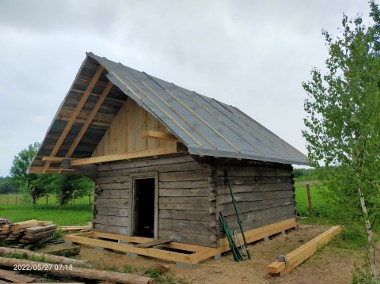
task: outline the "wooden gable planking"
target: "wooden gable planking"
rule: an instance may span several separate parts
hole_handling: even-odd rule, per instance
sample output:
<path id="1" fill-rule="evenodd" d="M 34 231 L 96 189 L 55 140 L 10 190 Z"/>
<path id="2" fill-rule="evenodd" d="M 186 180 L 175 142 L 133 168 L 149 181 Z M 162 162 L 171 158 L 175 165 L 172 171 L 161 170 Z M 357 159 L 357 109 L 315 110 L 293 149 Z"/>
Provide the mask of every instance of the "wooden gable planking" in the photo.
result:
<path id="1" fill-rule="evenodd" d="M 144 138 L 143 135 L 144 131 L 151 130 L 166 132 L 166 127 L 149 113 L 137 105 L 133 100 L 128 98 L 122 107 L 93 153 L 92 157 L 94 157 L 140 151 L 164 148 L 176 150 L 176 141 L 158 139 Z"/>

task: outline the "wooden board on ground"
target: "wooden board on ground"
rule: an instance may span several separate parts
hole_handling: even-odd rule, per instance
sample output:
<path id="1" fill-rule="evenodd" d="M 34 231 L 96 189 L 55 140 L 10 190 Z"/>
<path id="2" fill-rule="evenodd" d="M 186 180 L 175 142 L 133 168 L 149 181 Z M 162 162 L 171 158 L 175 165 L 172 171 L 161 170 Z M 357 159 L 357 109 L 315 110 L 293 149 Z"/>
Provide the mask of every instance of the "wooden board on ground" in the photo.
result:
<path id="1" fill-rule="evenodd" d="M 35 278 L 34 278 L 16 273 L 18 272 L 6 270 L 0 269 L 0 278 L 3 279 L 10 281 L 11 281 L 14 283 L 29 283 L 35 280 Z"/>
<path id="2" fill-rule="evenodd" d="M 172 241 L 170 240 L 154 240 L 144 243 L 142 243 L 134 246 L 141 248 L 147 248 L 152 247 L 158 245 L 169 243 Z"/>
<path id="3" fill-rule="evenodd" d="M 318 249 L 329 242 L 335 235 L 339 234 L 341 230 L 341 226 L 334 226 L 320 235 L 303 245 L 296 249 L 285 256 L 286 262 L 278 261 L 271 263 L 267 268 L 268 273 L 274 275 L 278 275 L 282 276 L 290 272 L 294 268 L 299 265 L 314 254 Z"/>

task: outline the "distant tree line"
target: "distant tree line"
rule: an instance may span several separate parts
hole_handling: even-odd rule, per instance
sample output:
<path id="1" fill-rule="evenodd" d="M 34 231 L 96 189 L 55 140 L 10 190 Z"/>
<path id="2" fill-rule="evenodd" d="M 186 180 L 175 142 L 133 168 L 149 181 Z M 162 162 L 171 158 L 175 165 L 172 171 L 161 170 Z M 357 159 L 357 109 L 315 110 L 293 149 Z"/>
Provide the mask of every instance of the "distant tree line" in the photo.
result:
<path id="1" fill-rule="evenodd" d="M 88 178 L 79 174 L 66 175 L 62 174 L 30 174 L 26 172 L 39 148 L 40 144 L 36 142 L 19 152 L 14 158 L 10 172 L 10 176 L 4 178 L 0 177 L 0 194 L 11 193 L 21 193 L 25 202 L 29 198 L 35 205 L 39 198 L 51 194 L 56 197 L 60 205 L 66 204 L 71 200 L 92 194 L 93 188 L 93 182 Z"/>
<path id="2" fill-rule="evenodd" d="M 315 169 L 297 168 L 293 170 L 293 174 L 295 178 L 301 178 L 305 177 L 312 178 L 317 178 Z"/>

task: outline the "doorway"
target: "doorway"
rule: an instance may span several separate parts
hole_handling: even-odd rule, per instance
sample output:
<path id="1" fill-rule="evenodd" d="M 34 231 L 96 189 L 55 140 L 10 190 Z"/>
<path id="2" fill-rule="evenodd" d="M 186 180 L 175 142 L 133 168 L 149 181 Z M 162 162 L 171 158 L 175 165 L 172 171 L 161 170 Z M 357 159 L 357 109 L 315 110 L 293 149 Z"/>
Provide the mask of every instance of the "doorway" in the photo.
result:
<path id="1" fill-rule="evenodd" d="M 133 201 L 132 224 L 132 235 L 137 236 L 153 238 L 156 236 L 156 212 L 157 208 L 156 203 L 156 185 L 155 178 L 135 178 L 133 186 Z"/>

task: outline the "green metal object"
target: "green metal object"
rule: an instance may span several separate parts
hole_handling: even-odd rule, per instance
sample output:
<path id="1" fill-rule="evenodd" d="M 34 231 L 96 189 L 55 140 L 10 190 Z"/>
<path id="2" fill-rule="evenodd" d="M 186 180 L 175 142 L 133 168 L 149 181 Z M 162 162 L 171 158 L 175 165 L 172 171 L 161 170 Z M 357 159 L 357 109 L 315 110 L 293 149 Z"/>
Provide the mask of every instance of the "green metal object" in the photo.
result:
<path id="1" fill-rule="evenodd" d="M 228 184 L 231 196 L 235 211 L 238 221 L 238 222 L 241 232 L 243 238 L 244 244 L 243 244 L 247 253 L 248 259 L 251 259 L 251 257 L 250 253 L 248 249 L 248 244 L 247 244 L 244 231 L 240 217 L 239 212 L 237 208 L 236 201 L 234 197 L 234 196 L 230 182 L 229 178 L 226 172 L 226 176 L 227 184 Z"/>
<path id="2" fill-rule="evenodd" d="M 234 260 L 238 262 L 243 259 L 235 243 L 232 238 L 231 234 L 226 221 L 225 221 L 224 217 L 220 211 L 219 213 L 219 220 L 222 226 L 225 233 L 227 239 L 229 243 L 230 248 L 233 254 Z"/>

